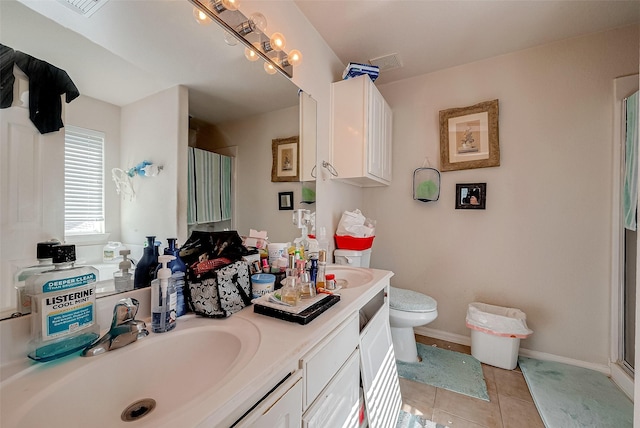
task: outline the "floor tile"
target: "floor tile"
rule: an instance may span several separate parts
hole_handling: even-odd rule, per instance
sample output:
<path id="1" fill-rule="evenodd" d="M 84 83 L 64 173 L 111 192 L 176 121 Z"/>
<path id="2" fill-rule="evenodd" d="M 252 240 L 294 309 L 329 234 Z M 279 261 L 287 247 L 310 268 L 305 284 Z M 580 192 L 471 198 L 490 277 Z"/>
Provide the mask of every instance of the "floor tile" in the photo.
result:
<path id="1" fill-rule="evenodd" d="M 435 409 L 433 417 L 433 422 L 452 428 L 492 428 L 487 426 L 478 424 L 467 420 L 444 411 L 439 409 Z"/>
<path id="2" fill-rule="evenodd" d="M 500 395 L 499 399 L 502 418 L 504 428 L 543 428 L 545 427 L 537 410 L 534 403 L 530 401 L 521 400 L 510 396 Z"/>
<path id="3" fill-rule="evenodd" d="M 487 387 L 491 401 L 489 402 L 453 392 L 443 389 L 438 388 L 436 393 L 435 410 L 442 410 L 448 413 L 483 426 L 494 428 L 501 428 L 502 426 L 499 402 L 495 391 L 492 392 L 488 382 Z"/>
<path id="4" fill-rule="evenodd" d="M 424 336 L 416 335 L 416 342 L 422 343 L 428 345 L 435 345 L 440 348 L 471 355 L 471 350 L 469 346 L 457 344 L 438 339 L 428 337 Z"/>
<path id="5" fill-rule="evenodd" d="M 433 412 L 435 401 L 436 391 L 436 387 L 418 382 L 402 378 L 400 378 L 400 387 L 403 400 L 403 410 L 410 413 L 422 415 L 427 419 L 431 419 Z"/>
<path id="6" fill-rule="evenodd" d="M 499 395 L 505 395 L 527 401 L 533 402 L 532 398 L 524 377 L 521 372 L 516 372 L 495 368 L 493 373 Z"/>

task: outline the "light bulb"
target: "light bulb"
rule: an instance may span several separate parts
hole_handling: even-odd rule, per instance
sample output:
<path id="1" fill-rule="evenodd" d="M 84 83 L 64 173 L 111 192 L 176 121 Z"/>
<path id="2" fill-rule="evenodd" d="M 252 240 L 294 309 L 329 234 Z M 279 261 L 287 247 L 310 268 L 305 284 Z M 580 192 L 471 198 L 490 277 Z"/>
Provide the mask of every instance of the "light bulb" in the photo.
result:
<path id="1" fill-rule="evenodd" d="M 234 46 L 237 45 L 238 41 L 236 37 L 232 34 L 227 31 L 224 31 L 224 33 L 223 37 L 226 44 L 230 46 Z"/>
<path id="2" fill-rule="evenodd" d="M 277 71 L 275 67 L 271 63 L 265 62 L 264 64 L 264 68 L 267 73 L 270 74 L 275 74 Z"/>
<path id="3" fill-rule="evenodd" d="M 289 52 L 287 57 L 285 61 L 288 64 L 292 66 L 296 66 L 300 64 L 302 61 L 302 55 L 300 51 L 295 49 Z"/>
<path id="4" fill-rule="evenodd" d="M 211 20 L 203 11 L 196 7 L 194 7 L 193 10 L 193 14 L 194 18 L 198 24 L 205 25 L 211 24 Z"/>
<path id="5" fill-rule="evenodd" d="M 247 60 L 251 61 L 255 61 L 260 57 L 257 53 L 258 45 L 260 44 L 256 43 L 253 44 L 254 48 L 245 48 L 245 52 L 244 53 Z"/>
<path id="6" fill-rule="evenodd" d="M 269 41 L 270 44 L 273 50 L 278 51 L 280 51 L 284 49 L 286 45 L 286 40 L 284 36 L 280 33 L 276 32 L 277 33 L 273 33 Z"/>
<path id="7" fill-rule="evenodd" d="M 257 12 L 250 15 L 249 20 L 252 21 L 255 27 L 256 28 L 262 32 L 265 32 L 267 27 L 267 22 L 266 17 L 262 14 Z"/>

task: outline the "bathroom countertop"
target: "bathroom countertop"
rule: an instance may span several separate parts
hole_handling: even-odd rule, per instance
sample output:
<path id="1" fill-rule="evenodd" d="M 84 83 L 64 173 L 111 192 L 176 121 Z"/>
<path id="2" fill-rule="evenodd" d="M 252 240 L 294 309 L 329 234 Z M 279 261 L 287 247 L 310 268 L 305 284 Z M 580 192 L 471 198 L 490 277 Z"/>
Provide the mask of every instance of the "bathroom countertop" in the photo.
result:
<path id="1" fill-rule="evenodd" d="M 195 426 L 204 427 L 229 426 L 236 421 L 288 374 L 299 369 L 299 360 L 344 321 L 388 285 L 393 273 L 388 271 L 368 269 L 373 279 L 360 287 L 340 289 L 341 300 L 307 325 L 302 325 L 255 313 L 252 305 L 226 319 L 210 319 L 189 314 L 179 318 L 176 329 L 163 335 L 171 335 L 179 331 L 214 323 L 218 326 L 235 326 L 241 321 L 251 323 L 259 331 L 259 344 L 251 359 L 242 358 L 242 363 L 234 366 L 221 382 L 199 394 L 197 398 L 170 412 L 164 412 L 162 419 L 154 417 L 153 412 L 133 424 L 122 422 L 122 426 L 151 427 Z M 91 363 L 92 358 L 82 358 L 78 357 L 47 367 L 41 364 L 36 364 L 40 376 L 55 378 L 67 372 L 81 369 Z M 148 318 L 149 312 L 147 289 L 133 291 L 141 303 L 139 318 Z M 170 361 L 162 369 L 187 370 L 216 370 L 216 367 L 196 367 L 182 366 L 179 361 Z M 109 359 L 118 354 L 135 353 L 136 343 L 94 358 Z M 16 371 L 15 367 L 10 373 L 3 372 L 3 384 L 11 381 Z M 102 307 L 103 317 L 108 316 L 109 307 Z M 189 360 L 189 349 L 184 349 L 185 361 Z M 105 300 L 101 306 L 113 305 L 110 301 Z M 93 426 L 99 427 L 101 422 L 97 420 Z M 26 358 L 25 367 L 32 366 Z M 176 387 L 175 394 L 181 394 L 180 389 Z M 153 339 L 153 333 L 148 337 Z"/>

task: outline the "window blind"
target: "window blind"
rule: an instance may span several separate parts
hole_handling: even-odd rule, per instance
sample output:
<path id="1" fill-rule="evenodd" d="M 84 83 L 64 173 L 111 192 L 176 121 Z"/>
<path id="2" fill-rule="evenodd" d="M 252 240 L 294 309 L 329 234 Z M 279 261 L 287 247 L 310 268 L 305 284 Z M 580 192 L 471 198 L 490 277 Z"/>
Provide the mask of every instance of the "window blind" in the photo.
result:
<path id="1" fill-rule="evenodd" d="M 81 234 L 102 233 L 104 229 L 104 146 L 105 134 L 100 132 L 66 125 L 65 130 L 65 234 Z"/>

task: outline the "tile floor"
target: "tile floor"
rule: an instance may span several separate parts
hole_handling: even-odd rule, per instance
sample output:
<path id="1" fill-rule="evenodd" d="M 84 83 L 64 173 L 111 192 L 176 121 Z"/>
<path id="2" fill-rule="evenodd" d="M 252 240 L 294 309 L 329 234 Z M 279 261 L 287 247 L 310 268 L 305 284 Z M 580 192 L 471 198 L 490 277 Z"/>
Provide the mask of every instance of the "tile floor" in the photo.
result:
<path id="1" fill-rule="evenodd" d="M 490 399 L 489 402 L 428 385 L 400 378 L 400 383 L 403 400 L 403 411 L 421 415 L 425 418 L 452 428 L 545 428 L 519 367 L 511 371 L 482 364 L 485 379 Z M 440 348 L 470 354 L 470 347 L 427 337 L 416 335 L 416 341 L 429 345 L 436 345 Z"/>

